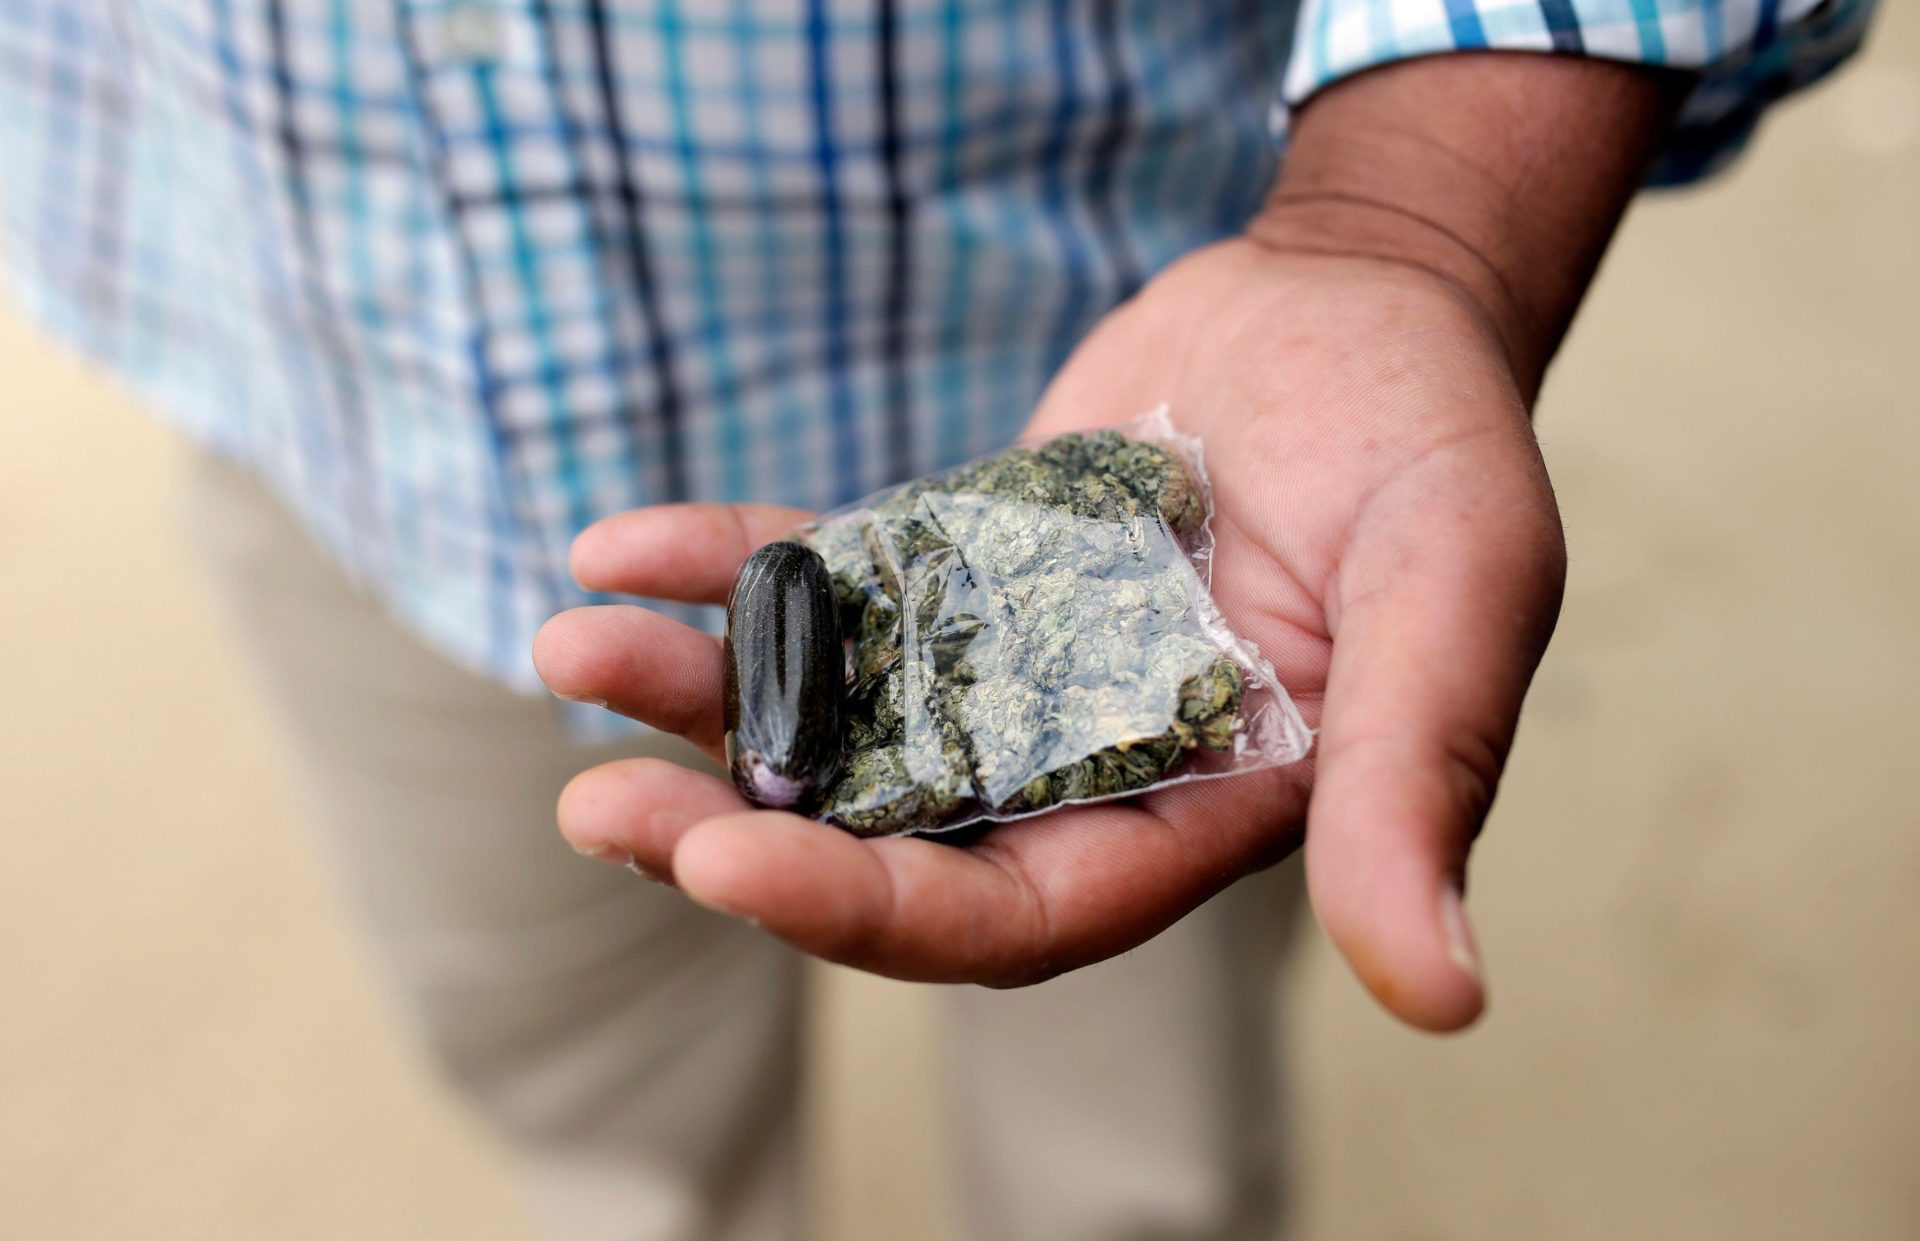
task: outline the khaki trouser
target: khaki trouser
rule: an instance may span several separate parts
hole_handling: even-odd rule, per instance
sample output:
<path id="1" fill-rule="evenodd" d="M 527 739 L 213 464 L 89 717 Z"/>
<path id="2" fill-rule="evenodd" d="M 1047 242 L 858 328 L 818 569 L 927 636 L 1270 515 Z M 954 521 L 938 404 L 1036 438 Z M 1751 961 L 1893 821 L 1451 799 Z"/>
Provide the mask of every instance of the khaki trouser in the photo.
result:
<path id="1" fill-rule="evenodd" d="M 597 748 L 569 741 L 550 702 L 518 696 L 442 661 L 355 592 L 249 478 L 207 457 L 194 466 L 188 521 L 288 732 L 317 809 L 321 840 L 384 978 L 430 1053 L 521 1157 L 536 1215 L 562 1241 L 758 1241 L 799 1236 L 796 1118 L 802 968 L 787 947 L 616 867 L 575 857 L 552 827 L 555 795 L 583 767 L 642 750 L 705 765 L 688 745 L 659 735 Z M 944 996 L 964 1218 L 956 1232 L 972 1241 L 1208 1241 L 1276 1236 L 1280 1163 L 1272 1016 L 1277 961 L 1299 902 L 1290 872 L 1247 880 L 1135 953 L 1021 992 L 955 988 Z"/>

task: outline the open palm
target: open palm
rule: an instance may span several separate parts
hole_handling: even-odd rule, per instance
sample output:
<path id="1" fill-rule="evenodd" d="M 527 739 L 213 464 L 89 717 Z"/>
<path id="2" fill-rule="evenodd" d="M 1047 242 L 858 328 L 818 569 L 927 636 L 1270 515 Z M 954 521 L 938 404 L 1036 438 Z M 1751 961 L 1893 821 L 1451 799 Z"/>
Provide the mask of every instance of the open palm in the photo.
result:
<path id="1" fill-rule="evenodd" d="M 1487 810 L 1527 685 L 1556 617 L 1564 565 L 1559 522 L 1520 393 L 1497 340 L 1469 301 L 1425 271 L 1375 260 L 1290 252 L 1240 238 L 1197 253 L 1165 272 L 1091 334 L 1050 387 L 1030 427 L 1037 436 L 1125 421 L 1165 401 L 1181 429 L 1201 437 L 1216 496 L 1214 590 L 1228 621 L 1267 655 L 1320 735 L 1317 754 L 1298 765 L 1005 824 L 965 849 L 909 838 L 863 841 L 798 816 L 751 809 L 722 779 L 642 758 L 583 772 L 561 798 L 561 827 L 578 848 L 632 859 L 696 897 L 828 959 L 899 978 L 1019 985 L 1102 959 L 1147 940 L 1224 887 L 1306 842 L 1310 889 L 1318 917 L 1372 991 L 1403 1018 L 1429 1028 L 1457 1028 L 1477 1015 L 1484 997 L 1457 897 L 1469 846 Z M 721 657 L 717 641 L 638 608 L 588 608 L 555 617 L 536 644 L 536 663 L 557 694 L 593 699 L 717 751 L 721 738 Z M 591 587 L 717 603 L 743 557 L 805 516 L 787 508 L 688 505 L 636 510 L 595 525 L 575 545 L 575 573 Z"/>

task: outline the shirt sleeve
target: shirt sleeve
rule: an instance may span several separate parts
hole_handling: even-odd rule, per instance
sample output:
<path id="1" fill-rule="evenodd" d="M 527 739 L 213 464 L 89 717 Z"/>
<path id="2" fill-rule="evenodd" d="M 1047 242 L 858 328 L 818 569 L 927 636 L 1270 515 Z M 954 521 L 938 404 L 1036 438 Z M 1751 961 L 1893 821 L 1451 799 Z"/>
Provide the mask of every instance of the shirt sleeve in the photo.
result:
<path id="1" fill-rule="evenodd" d="M 1367 68 L 1408 57 L 1462 50 L 1519 50 L 1592 56 L 1692 72 L 1696 80 L 1648 183 L 1678 185 L 1723 167 L 1742 148 L 1768 105 L 1823 76 L 1858 49 L 1876 0 L 1303 0 L 1275 119 L 1276 135 L 1284 140 L 1288 115 L 1319 89 Z"/>

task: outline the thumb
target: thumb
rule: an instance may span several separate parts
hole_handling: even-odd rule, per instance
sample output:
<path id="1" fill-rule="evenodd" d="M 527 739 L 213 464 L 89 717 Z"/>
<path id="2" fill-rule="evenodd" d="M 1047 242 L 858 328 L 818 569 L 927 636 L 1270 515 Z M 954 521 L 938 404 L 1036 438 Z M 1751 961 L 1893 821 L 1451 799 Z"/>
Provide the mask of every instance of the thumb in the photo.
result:
<path id="1" fill-rule="evenodd" d="M 1486 1002 L 1479 956 L 1461 904 L 1467 852 L 1489 809 L 1528 683 L 1551 634 L 1564 577 L 1564 550 L 1558 521 L 1538 458 L 1528 443 L 1517 459 L 1510 445 L 1495 446 L 1496 461 L 1447 461 L 1372 501 L 1358 522 L 1338 572 L 1332 616 L 1334 647 L 1324 711 L 1315 791 L 1309 809 L 1306 865 L 1314 908 L 1327 933 L 1380 1004 L 1415 1026 L 1436 1031 L 1459 1029 L 1476 1019 Z"/>

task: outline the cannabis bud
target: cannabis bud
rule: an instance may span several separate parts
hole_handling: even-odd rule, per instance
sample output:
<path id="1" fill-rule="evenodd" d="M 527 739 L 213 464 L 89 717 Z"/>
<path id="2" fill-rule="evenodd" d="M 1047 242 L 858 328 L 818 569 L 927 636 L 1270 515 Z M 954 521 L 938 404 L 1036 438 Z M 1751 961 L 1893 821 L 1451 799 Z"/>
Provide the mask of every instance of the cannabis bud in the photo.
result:
<path id="1" fill-rule="evenodd" d="M 1193 559 L 1207 516 L 1207 497 L 1180 457 L 1161 445 L 1106 431 L 1065 435 L 1031 448 L 1018 446 L 940 475 L 914 481 L 797 533 L 823 560 L 849 648 L 839 774 L 812 807 L 819 816 L 861 836 L 923 831 L 1141 790 L 1171 776 L 1196 752 L 1234 749 L 1245 686 L 1242 671 L 1204 624 L 1208 602 Z"/>

